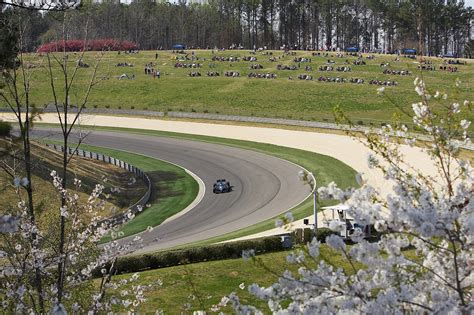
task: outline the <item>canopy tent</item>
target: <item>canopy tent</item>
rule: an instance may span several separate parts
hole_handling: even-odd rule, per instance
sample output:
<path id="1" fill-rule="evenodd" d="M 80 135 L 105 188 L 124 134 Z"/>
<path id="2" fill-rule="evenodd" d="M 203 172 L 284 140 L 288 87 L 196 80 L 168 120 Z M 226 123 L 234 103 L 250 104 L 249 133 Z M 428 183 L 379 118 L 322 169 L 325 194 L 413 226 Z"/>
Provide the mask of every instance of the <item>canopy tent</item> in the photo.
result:
<path id="1" fill-rule="evenodd" d="M 183 50 L 186 49 L 186 45 L 182 44 L 175 44 L 174 46 L 173 44 L 173 49 L 179 50 Z"/>
<path id="2" fill-rule="evenodd" d="M 350 47 L 345 50 L 348 52 L 358 52 L 359 50 L 359 48 L 354 46 L 352 47 Z"/>

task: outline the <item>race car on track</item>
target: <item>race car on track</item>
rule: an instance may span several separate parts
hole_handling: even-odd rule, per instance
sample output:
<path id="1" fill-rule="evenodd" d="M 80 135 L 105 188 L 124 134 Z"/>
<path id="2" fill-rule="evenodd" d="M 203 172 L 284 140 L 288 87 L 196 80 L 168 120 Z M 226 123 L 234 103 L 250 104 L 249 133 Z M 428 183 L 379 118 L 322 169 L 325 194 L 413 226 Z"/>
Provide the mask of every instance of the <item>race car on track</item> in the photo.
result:
<path id="1" fill-rule="evenodd" d="M 229 182 L 224 179 L 219 179 L 214 183 L 213 188 L 213 192 L 217 194 L 219 193 L 223 193 L 230 192 L 232 189 L 232 187 Z"/>

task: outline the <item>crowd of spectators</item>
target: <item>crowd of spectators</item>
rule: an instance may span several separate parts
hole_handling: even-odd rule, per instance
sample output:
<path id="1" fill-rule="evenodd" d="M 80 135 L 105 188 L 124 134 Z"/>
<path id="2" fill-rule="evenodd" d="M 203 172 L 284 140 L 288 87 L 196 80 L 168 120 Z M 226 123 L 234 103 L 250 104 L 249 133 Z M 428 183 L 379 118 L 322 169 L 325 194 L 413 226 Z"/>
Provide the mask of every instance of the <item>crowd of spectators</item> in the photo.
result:
<path id="1" fill-rule="evenodd" d="M 263 69 L 263 66 L 260 64 L 251 64 L 249 68 L 253 70 Z"/>
<path id="2" fill-rule="evenodd" d="M 397 75 L 408 76 L 413 74 L 410 71 L 406 70 L 398 70 L 386 69 L 382 72 L 385 74 L 393 75 Z"/>
<path id="3" fill-rule="evenodd" d="M 133 67 L 134 65 L 130 63 L 125 62 L 122 62 L 118 63 L 114 66 L 119 67 Z"/>
<path id="4" fill-rule="evenodd" d="M 306 81 L 313 80 L 313 76 L 312 76 L 308 74 L 300 74 L 299 76 L 298 74 L 298 79 L 303 80 L 308 80 Z"/>
<path id="5" fill-rule="evenodd" d="M 299 68 L 295 65 L 284 65 L 278 64 L 276 68 L 278 70 L 296 70 Z"/>
<path id="6" fill-rule="evenodd" d="M 272 73 L 256 73 L 252 72 L 248 74 L 248 78 L 253 78 L 270 79 L 274 79 L 278 76 L 276 74 Z"/>
<path id="7" fill-rule="evenodd" d="M 333 66 L 323 65 L 319 67 L 319 71 L 334 71 L 334 67 Z"/>
<path id="8" fill-rule="evenodd" d="M 323 82 L 328 82 L 343 83 L 347 82 L 347 79 L 342 77 L 328 77 L 320 76 L 318 79 L 318 81 Z"/>
<path id="9" fill-rule="evenodd" d="M 186 63 L 178 62 L 173 66 L 176 68 L 201 68 L 202 66 L 202 64 L 198 63 Z"/>
<path id="10" fill-rule="evenodd" d="M 338 66 L 337 68 L 336 66 L 336 71 L 341 72 L 350 72 L 353 70 L 350 67 L 346 66 Z"/>
<path id="11" fill-rule="evenodd" d="M 293 60 L 293 61 L 298 63 L 309 62 L 309 63 L 311 62 L 311 58 L 301 57 L 295 57 Z"/>
<path id="12" fill-rule="evenodd" d="M 398 84 L 398 82 L 397 81 L 389 80 L 384 81 L 378 80 L 371 80 L 370 79 L 369 84 L 374 85 L 391 86 L 397 86 Z"/>
<path id="13" fill-rule="evenodd" d="M 213 55 L 211 59 L 212 61 L 227 62 L 238 62 L 242 60 L 238 57 L 228 56 L 219 56 Z"/>
<path id="14" fill-rule="evenodd" d="M 255 62 L 257 61 L 257 57 L 253 56 L 245 56 L 241 58 L 243 59 L 241 60 L 251 62 Z"/>
<path id="15" fill-rule="evenodd" d="M 353 61 L 353 65 L 366 65 L 366 62 L 363 60 L 361 59 L 357 59 Z"/>
<path id="16" fill-rule="evenodd" d="M 458 72 L 458 67 L 453 66 L 441 65 L 439 68 L 439 70 L 447 71 L 452 72 Z"/>
<path id="17" fill-rule="evenodd" d="M 444 60 L 443 62 L 444 64 L 457 65 L 464 65 L 466 64 L 465 60 L 464 62 L 459 60 L 447 59 L 449 60 Z"/>
<path id="18" fill-rule="evenodd" d="M 240 77 L 240 73 L 237 71 L 225 71 L 224 74 L 224 76 L 229 77 Z"/>
<path id="19" fill-rule="evenodd" d="M 419 64 L 417 67 L 418 70 L 427 71 L 435 71 L 435 66 L 434 66 L 431 64 Z"/>

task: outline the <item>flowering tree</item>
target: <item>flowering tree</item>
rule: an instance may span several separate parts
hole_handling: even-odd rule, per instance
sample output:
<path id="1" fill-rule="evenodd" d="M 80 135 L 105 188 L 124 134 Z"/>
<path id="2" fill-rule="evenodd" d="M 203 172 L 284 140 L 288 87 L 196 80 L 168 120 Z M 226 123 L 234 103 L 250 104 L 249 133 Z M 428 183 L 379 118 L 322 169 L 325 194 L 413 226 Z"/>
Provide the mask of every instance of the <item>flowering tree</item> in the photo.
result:
<path id="1" fill-rule="evenodd" d="M 333 184 L 318 190 L 320 197 L 338 199 L 350 207 L 349 213 L 360 226 L 373 224 L 380 237 L 375 243 L 366 240 L 361 230 L 356 228 L 350 240 L 354 245 L 348 245 L 340 236 L 332 235 L 325 239 L 328 245 L 341 253 L 351 267 L 348 271 L 318 260 L 320 243 L 315 239 L 302 251 L 288 255 L 288 261 L 299 265 L 297 276 L 287 271 L 272 286 L 264 287 L 254 284 L 249 287 L 249 292 L 266 301 L 271 312 L 279 314 L 305 314 L 358 312 L 363 313 L 439 313 L 468 314 L 474 311 L 473 293 L 474 287 L 474 228 L 473 173 L 469 162 L 459 158 L 460 146 L 471 144 L 467 132 L 470 123 L 463 118 L 463 112 L 470 111 L 470 101 L 460 103 L 450 100 L 444 92 L 428 90 L 422 80 L 418 78 L 414 81 L 415 90 L 420 97 L 420 102 L 413 104 L 413 123 L 431 140 L 420 144 L 430 157 L 438 172 L 428 175 L 410 166 L 409 159 L 401 154 L 401 143 L 413 146 L 418 140 L 407 132 L 407 127 L 397 121 L 376 133 L 369 132 L 361 139 L 374 153 L 368 157 L 369 166 L 381 169 L 386 179 L 393 183 L 393 193 L 384 197 L 373 187 L 363 182 L 359 189 L 343 191 Z M 242 313 L 262 313 L 254 307 L 242 304 L 234 293 L 222 300 L 221 305 L 231 303 L 235 310 Z M 309 261 L 316 264 L 316 268 L 309 267 Z"/>
<path id="2" fill-rule="evenodd" d="M 121 284 L 127 284 L 128 280 L 114 283 L 111 278 L 114 271 L 114 261 L 117 256 L 125 254 L 141 240 L 138 236 L 131 243 L 119 244 L 115 240 L 99 248 L 99 241 L 112 227 L 100 215 L 108 195 L 102 185 L 97 185 L 87 202 L 81 202 L 77 193 L 81 188 L 80 181 L 68 177 L 68 166 L 73 155 L 66 149 L 62 155 L 62 167 L 60 177 L 55 171 L 50 174 L 57 193 L 57 203 L 46 204 L 35 192 L 33 177 L 34 162 L 32 156 L 31 129 L 41 113 L 30 101 L 30 79 L 36 67 L 30 67 L 22 52 L 23 37 L 20 31 L 17 61 L 11 68 L 3 69 L 1 73 L 5 88 L 0 89 L 0 101 L 9 107 L 16 118 L 19 137 L 12 142 L 12 148 L 1 162 L 0 166 L 9 175 L 18 200 L 17 206 L 2 210 L 0 225 L 0 296 L 4 313 L 63 314 L 68 310 L 78 313 L 88 312 L 93 314 L 102 310 L 111 310 L 112 305 L 120 304 L 127 308 L 136 306 L 143 301 L 143 290 L 138 284 L 130 290 L 122 291 L 120 297 L 104 295 L 107 288 L 118 289 Z M 73 111 L 70 98 L 85 51 L 71 68 L 65 49 L 61 54 L 46 54 L 46 59 L 50 82 L 52 99 L 61 129 L 63 147 L 68 147 L 70 135 L 87 103 L 93 86 L 99 82 L 96 78 L 99 61 L 93 66 L 91 77 L 82 97 L 77 99 L 77 106 Z M 93 271 L 101 268 L 102 278 L 99 288 L 95 288 L 91 279 Z M 73 182 L 74 190 L 67 190 L 68 184 Z M 63 26 L 63 38 L 67 37 L 67 29 Z M 134 275 L 129 281 L 134 281 L 138 275 Z M 133 218 L 132 213 L 124 217 Z"/>
<path id="3" fill-rule="evenodd" d="M 24 180 L 15 180 L 13 184 L 18 193 L 19 202 L 17 208 L 13 210 L 10 216 L 16 219 L 8 224 L 2 224 L 2 230 L 0 246 L 0 258 L 3 262 L 0 268 L 0 294 L 3 312 L 10 313 L 26 313 L 43 314 L 50 310 L 55 314 L 65 314 L 67 309 L 76 313 L 95 313 L 102 310 L 111 310 L 113 305 L 122 305 L 125 309 L 129 309 L 143 302 L 143 288 L 139 285 L 132 285 L 132 290 L 122 294 L 106 297 L 105 293 L 107 289 L 117 290 L 122 286 L 137 279 L 138 275 L 134 275 L 128 280 L 116 282 L 112 281 L 114 262 L 117 256 L 131 251 L 140 241 L 139 236 L 129 243 L 121 244 L 114 240 L 98 249 L 97 245 L 101 238 L 109 232 L 111 227 L 100 214 L 106 205 L 107 194 L 103 185 L 97 185 L 86 202 L 81 202 L 77 192 L 81 190 L 81 181 L 76 179 L 72 190 L 62 189 L 62 179 L 52 170 L 52 180 L 57 193 L 66 199 L 66 203 L 58 209 L 65 220 L 66 237 L 62 240 L 63 244 L 62 253 L 57 252 L 58 244 L 61 240 L 61 232 L 58 228 L 57 217 L 48 209 L 43 209 L 44 213 L 36 216 L 36 223 L 32 223 L 29 214 L 28 202 L 24 200 L 21 192 L 27 184 Z M 62 303 L 58 303 L 58 273 L 55 267 L 59 261 L 63 261 L 63 273 L 65 280 L 63 287 Z M 96 269 L 101 268 L 102 279 L 97 289 L 90 280 Z M 42 286 L 40 295 L 35 275 L 39 274 Z M 108 269 L 102 269 L 109 262 L 113 262 Z M 35 210 L 40 211 L 39 206 Z"/>

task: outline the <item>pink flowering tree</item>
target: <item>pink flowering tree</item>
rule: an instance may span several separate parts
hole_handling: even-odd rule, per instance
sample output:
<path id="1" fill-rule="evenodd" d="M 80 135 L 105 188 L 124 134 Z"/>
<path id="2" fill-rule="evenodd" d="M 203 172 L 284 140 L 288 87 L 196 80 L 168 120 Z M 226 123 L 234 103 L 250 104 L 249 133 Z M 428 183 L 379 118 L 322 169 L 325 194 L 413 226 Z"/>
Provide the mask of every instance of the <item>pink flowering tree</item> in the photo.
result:
<path id="1" fill-rule="evenodd" d="M 351 267 L 347 270 L 318 259 L 321 245 L 315 238 L 303 250 L 288 256 L 288 261 L 299 266 L 297 274 L 287 271 L 272 285 L 265 287 L 255 284 L 248 286 L 250 293 L 268 302 L 269 311 L 278 314 L 299 314 L 370 313 L 374 314 L 391 313 L 437 313 L 468 314 L 474 311 L 473 293 L 474 287 L 474 228 L 473 173 L 469 161 L 460 157 L 461 147 L 471 145 L 468 135 L 469 122 L 465 118 L 470 110 L 470 102 L 451 100 L 445 92 L 428 90 L 423 80 L 417 78 L 414 82 L 416 92 L 421 99 L 413 105 L 412 121 L 420 132 L 416 135 L 409 133 L 406 126 L 397 121 L 377 132 L 369 131 L 361 138 L 355 138 L 365 144 L 374 152 L 368 158 L 369 167 L 380 169 L 394 190 L 388 195 L 382 195 L 378 190 L 362 180 L 362 185 L 359 189 L 343 191 L 334 184 L 318 189 L 320 197 L 337 199 L 349 206 L 349 213 L 360 226 L 372 224 L 380 236 L 377 241 L 368 241 L 360 229 L 356 228 L 350 239 L 350 245 L 337 235 L 331 235 L 326 240 L 327 245 L 339 252 Z M 438 174 L 425 174 L 410 165 L 410 157 L 402 154 L 402 145 L 413 146 L 417 144 L 430 158 Z M 231 304 L 238 313 L 257 314 L 264 312 L 251 306 L 242 304 L 237 295 L 232 294 L 223 299 L 220 305 Z M 351 123 L 344 116 L 339 115 L 347 123 Z"/>

